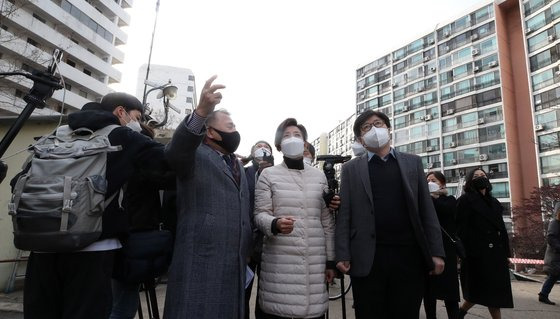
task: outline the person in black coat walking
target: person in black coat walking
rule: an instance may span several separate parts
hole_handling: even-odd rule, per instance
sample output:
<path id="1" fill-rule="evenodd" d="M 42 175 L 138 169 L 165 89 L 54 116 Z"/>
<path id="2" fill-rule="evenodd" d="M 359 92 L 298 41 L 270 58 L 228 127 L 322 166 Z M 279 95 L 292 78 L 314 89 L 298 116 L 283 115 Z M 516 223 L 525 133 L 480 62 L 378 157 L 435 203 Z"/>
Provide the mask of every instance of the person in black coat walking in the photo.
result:
<path id="1" fill-rule="evenodd" d="M 457 234 L 464 244 L 466 251 L 466 257 L 461 264 L 461 285 L 465 301 L 460 308 L 459 318 L 464 318 L 468 310 L 475 304 L 487 306 L 493 319 L 501 319 L 501 313 L 500 308 L 513 308 L 513 300 L 511 287 L 508 256 L 510 257 L 509 239 L 502 216 L 503 207 L 498 200 L 491 195 L 492 186 L 488 179 L 485 171 L 478 167 L 466 175 L 465 193 L 458 199 L 457 210 Z"/>
<path id="2" fill-rule="evenodd" d="M 555 205 L 553 214 L 553 218 L 550 222 L 547 233 L 547 247 L 545 255 L 544 264 L 545 264 L 544 269 L 548 276 L 543 285 L 539 294 L 539 301 L 546 304 L 555 305 L 555 303 L 549 300 L 548 296 L 554 285 L 560 278 L 560 202 Z"/>
<path id="3" fill-rule="evenodd" d="M 445 176 L 440 172 L 428 172 L 427 178 L 430 192 L 442 231 L 442 236 L 445 253 L 445 267 L 442 274 L 429 276 L 424 297 L 424 307 L 427 319 L 436 319 L 436 299 L 444 300 L 447 313 L 449 319 L 457 319 L 459 308 L 458 304 L 460 300 L 459 293 L 459 286 L 457 268 L 457 256 L 454 244 L 449 236 L 455 237 L 456 225 L 455 227 L 456 204 L 456 200 L 454 196 L 448 195 Z"/>

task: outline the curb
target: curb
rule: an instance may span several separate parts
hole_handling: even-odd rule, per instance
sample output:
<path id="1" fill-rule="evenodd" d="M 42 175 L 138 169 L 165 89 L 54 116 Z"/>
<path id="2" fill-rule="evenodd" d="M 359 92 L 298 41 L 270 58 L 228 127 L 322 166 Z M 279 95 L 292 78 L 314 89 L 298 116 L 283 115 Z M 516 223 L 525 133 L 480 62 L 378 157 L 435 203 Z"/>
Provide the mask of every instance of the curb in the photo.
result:
<path id="1" fill-rule="evenodd" d="M 1 302 L 0 300 L 0 312 L 14 312 L 23 313 L 23 304 L 21 303 L 5 302 Z"/>

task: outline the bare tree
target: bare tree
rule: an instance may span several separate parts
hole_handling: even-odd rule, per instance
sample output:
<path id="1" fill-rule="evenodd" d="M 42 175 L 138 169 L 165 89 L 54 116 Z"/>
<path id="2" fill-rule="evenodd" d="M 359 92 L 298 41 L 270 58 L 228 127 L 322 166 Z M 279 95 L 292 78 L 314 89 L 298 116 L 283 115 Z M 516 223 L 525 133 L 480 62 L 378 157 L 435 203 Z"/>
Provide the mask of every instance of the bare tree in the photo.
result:
<path id="1" fill-rule="evenodd" d="M 512 246 L 515 257 L 543 259 L 546 246 L 546 232 L 553 210 L 555 203 L 560 202 L 560 185 L 554 185 L 552 186 L 544 186 L 535 188 L 531 193 L 530 197 L 523 200 L 521 205 L 512 208 L 513 212 L 514 233 L 512 239 Z"/>

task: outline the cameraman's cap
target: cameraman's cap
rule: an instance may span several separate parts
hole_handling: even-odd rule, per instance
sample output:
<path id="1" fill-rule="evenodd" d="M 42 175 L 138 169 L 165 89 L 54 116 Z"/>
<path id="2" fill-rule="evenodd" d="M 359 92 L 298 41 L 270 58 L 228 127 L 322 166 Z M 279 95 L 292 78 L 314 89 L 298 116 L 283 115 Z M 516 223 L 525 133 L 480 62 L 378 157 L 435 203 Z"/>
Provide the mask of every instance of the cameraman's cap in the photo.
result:
<path id="1" fill-rule="evenodd" d="M 144 113 L 144 108 L 141 102 L 133 95 L 122 92 L 115 92 L 107 94 L 103 97 L 100 103 L 103 110 L 107 111 L 112 112 L 119 106 L 123 106 L 127 111 L 134 110 Z"/>

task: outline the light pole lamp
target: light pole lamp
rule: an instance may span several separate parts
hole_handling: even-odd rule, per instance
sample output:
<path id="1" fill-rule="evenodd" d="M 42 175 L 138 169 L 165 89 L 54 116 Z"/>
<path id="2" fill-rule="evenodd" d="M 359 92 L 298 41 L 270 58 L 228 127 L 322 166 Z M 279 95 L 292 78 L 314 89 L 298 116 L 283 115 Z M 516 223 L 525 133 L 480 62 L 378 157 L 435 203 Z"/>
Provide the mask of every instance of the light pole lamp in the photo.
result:
<path id="1" fill-rule="evenodd" d="M 171 105 L 169 101 L 176 98 L 178 90 L 177 86 L 173 85 L 170 79 L 167 83 L 160 85 L 155 83 L 148 80 L 144 80 L 145 85 L 153 87 L 151 89 L 147 90 L 143 97 L 142 103 L 145 110 L 146 122 L 151 124 L 152 127 L 156 128 L 164 126 L 167 123 L 169 107 L 170 108 L 179 113 L 181 112 L 178 109 L 172 105 Z M 150 116 L 152 110 L 147 102 L 147 98 L 150 93 L 157 90 L 159 90 L 157 97 L 159 99 L 163 98 L 164 112 L 164 119 L 159 123 Z"/>

